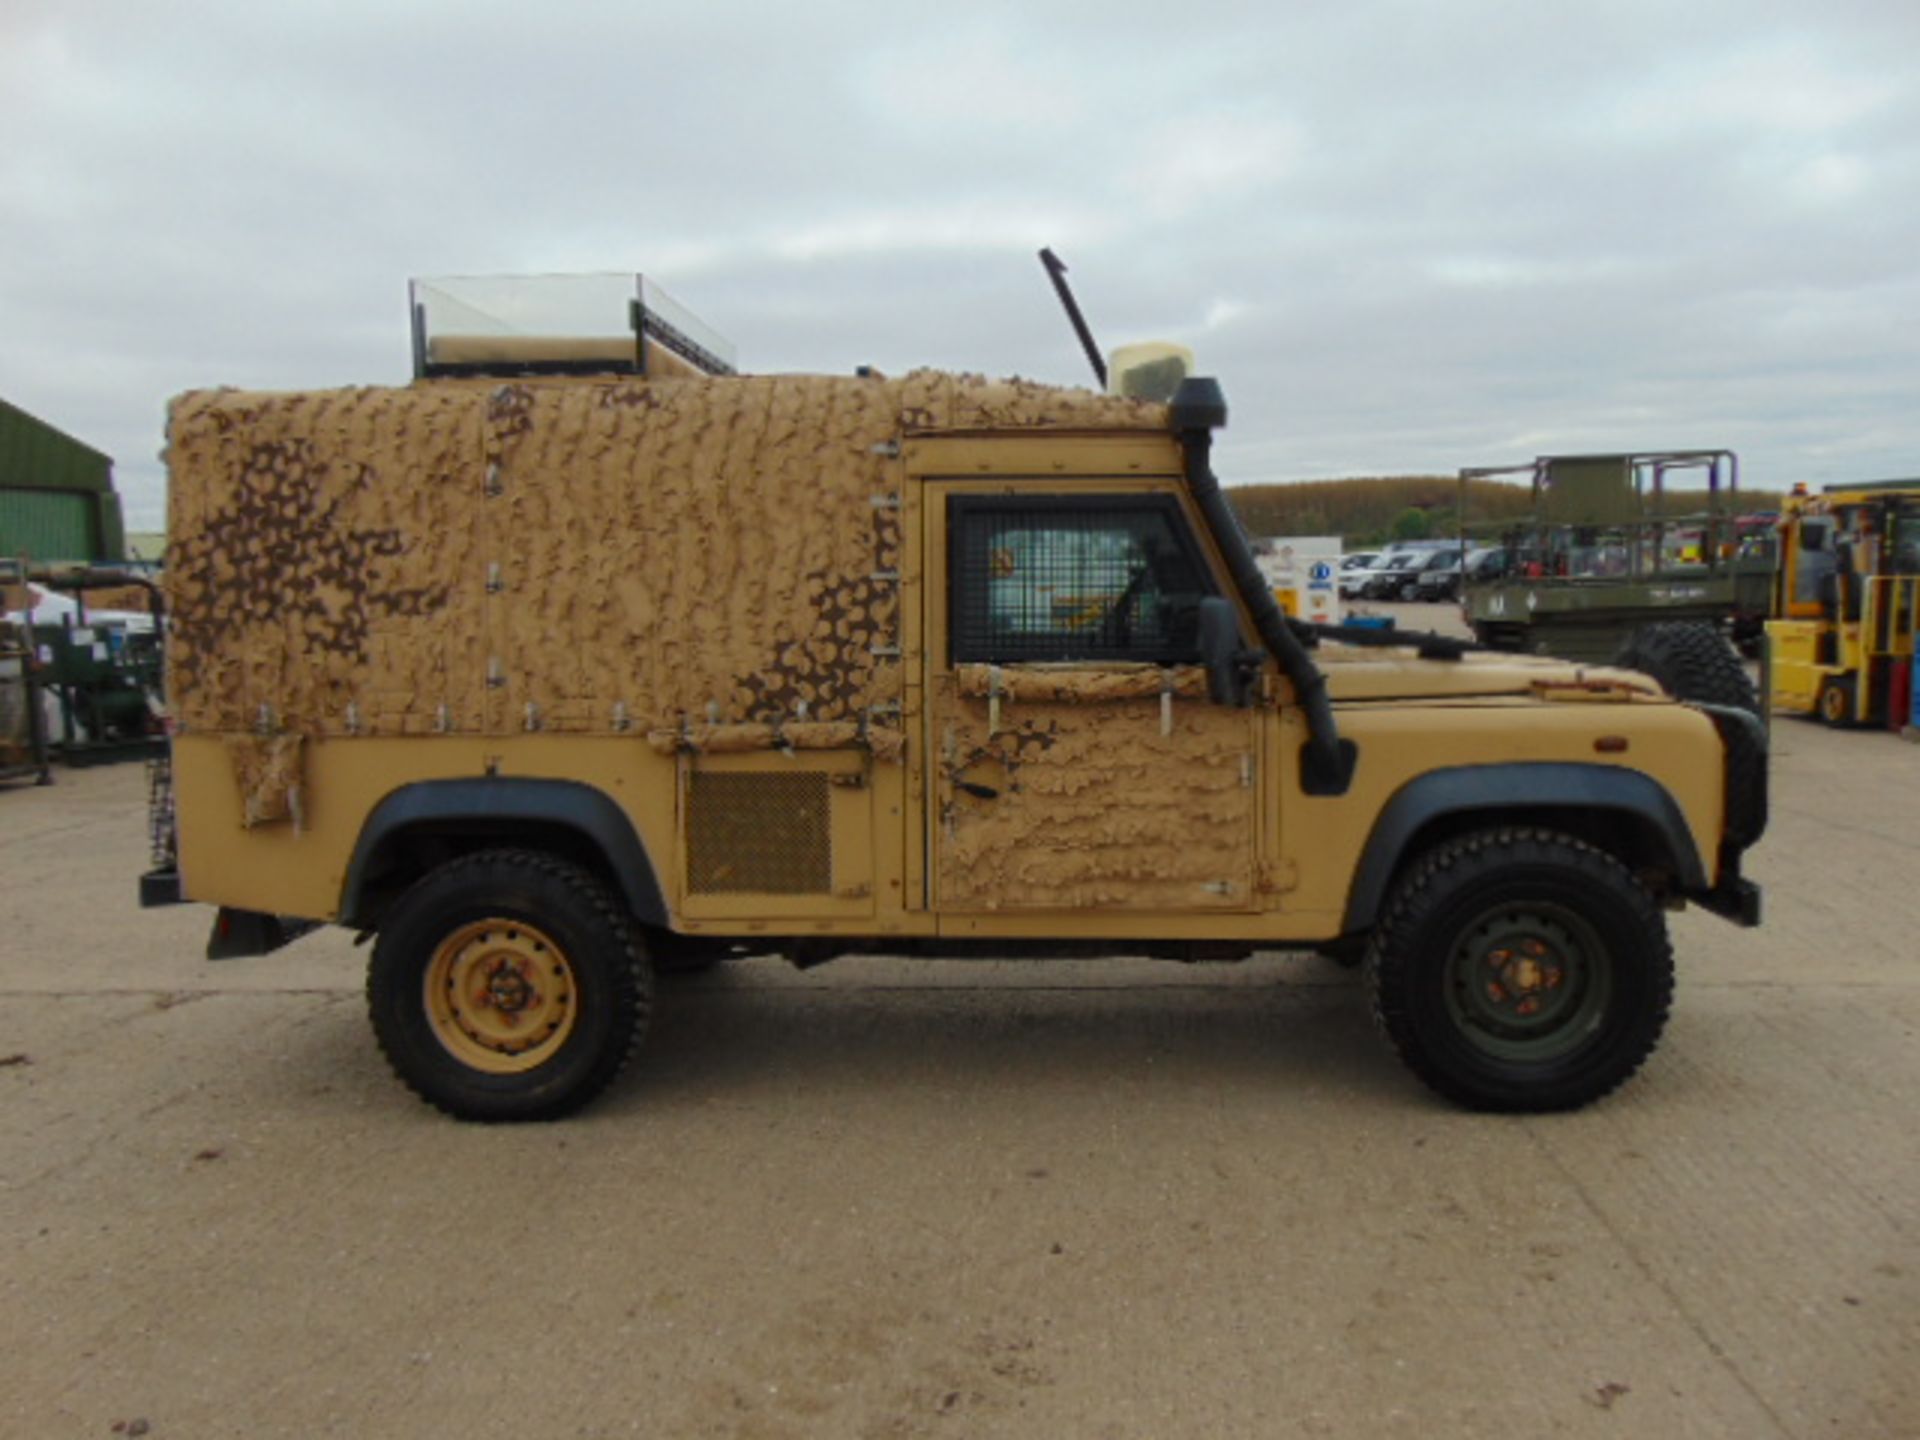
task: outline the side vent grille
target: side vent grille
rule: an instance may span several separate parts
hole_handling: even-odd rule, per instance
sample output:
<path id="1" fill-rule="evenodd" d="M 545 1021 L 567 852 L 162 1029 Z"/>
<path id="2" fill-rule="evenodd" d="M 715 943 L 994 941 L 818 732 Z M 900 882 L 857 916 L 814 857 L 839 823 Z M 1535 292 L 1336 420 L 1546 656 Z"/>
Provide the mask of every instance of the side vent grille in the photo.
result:
<path id="1" fill-rule="evenodd" d="M 828 894 L 832 884 L 829 776 L 824 772 L 758 773 L 693 773 L 688 777 L 688 887 L 691 894 L 759 893 L 764 894 Z"/>

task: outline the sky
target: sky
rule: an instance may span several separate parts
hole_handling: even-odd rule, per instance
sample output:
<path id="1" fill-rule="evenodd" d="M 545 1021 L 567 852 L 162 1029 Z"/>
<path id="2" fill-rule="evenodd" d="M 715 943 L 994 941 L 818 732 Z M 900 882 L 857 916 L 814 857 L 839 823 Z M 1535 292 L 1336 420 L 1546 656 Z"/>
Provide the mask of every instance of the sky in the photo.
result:
<path id="1" fill-rule="evenodd" d="M 1574 451 L 1731 447 L 1755 487 L 1920 474 L 1920 4 L 1743 0 L 1169 4 L 571 3 L 0 0 L 0 396 L 112 454 L 131 529 L 158 528 L 164 511 L 163 425 L 167 398 L 192 387 L 298 388 L 408 380 L 407 278 L 417 275 L 642 270 L 733 342 L 747 371 L 948 368 L 1082 385 L 1089 372 L 1034 253 L 1057 249 L 1102 346 L 1158 337 L 1192 345 L 1232 406 L 1215 461 L 1228 483 L 1454 470 Z"/>

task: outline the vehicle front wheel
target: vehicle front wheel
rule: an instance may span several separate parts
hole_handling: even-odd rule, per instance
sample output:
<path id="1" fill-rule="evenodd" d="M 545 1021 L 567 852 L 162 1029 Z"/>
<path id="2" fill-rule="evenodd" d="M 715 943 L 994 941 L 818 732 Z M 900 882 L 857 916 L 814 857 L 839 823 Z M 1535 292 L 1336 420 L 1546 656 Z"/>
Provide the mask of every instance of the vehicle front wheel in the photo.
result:
<path id="1" fill-rule="evenodd" d="M 1440 1095 L 1475 1109 L 1537 1113 L 1578 1108 L 1610 1092 L 1635 1072 L 1657 1044 L 1671 1005 L 1674 971 L 1664 919 L 1655 899 L 1618 860 L 1576 839 L 1549 830 L 1507 829 L 1481 832 L 1445 843 L 1418 859 L 1397 888 L 1368 948 L 1367 964 L 1376 1021 L 1411 1070 Z"/>
<path id="2" fill-rule="evenodd" d="M 427 874 L 402 895 L 384 919 L 368 970 L 368 1004 L 376 1039 L 398 1076 L 427 1102 L 458 1118 L 490 1122 L 552 1119 L 574 1111 L 606 1089 L 637 1046 L 650 1010 L 652 972 L 628 916 L 599 881 L 578 866 L 529 850 L 490 850 L 459 858 Z"/>

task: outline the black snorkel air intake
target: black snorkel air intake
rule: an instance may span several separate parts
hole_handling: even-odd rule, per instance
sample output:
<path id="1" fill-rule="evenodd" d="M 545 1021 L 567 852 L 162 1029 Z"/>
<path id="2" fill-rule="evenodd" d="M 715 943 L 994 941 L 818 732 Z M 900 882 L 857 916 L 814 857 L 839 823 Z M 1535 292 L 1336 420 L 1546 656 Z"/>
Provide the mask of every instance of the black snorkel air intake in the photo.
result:
<path id="1" fill-rule="evenodd" d="M 1308 795 L 1339 795 L 1347 790 L 1357 756 L 1353 743 L 1340 741 L 1323 676 L 1306 651 L 1318 638 L 1317 628 L 1293 623 L 1282 613 L 1259 570 L 1209 464 L 1213 430 L 1226 424 L 1227 406 L 1220 385 L 1212 378 L 1188 377 L 1181 381 L 1169 406 L 1171 427 L 1183 445 L 1185 480 L 1263 642 L 1294 689 L 1310 733 L 1301 753 L 1301 786 Z M 1038 254 L 1101 387 L 1107 387 L 1108 369 L 1066 280 L 1066 265 L 1048 248 Z M 1239 641 L 1230 634 L 1219 635 L 1222 652 L 1209 658 L 1209 693 L 1220 703 L 1245 704 L 1245 676 L 1237 654 Z M 1237 631 L 1237 620 L 1223 628 Z"/>
<path id="2" fill-rule="evenodd" d="M 1309 738 L 1301 752 L 1301 785 L 1308 795 L 1344 794 L 1350 781 L 1355 757 L 1354 745 L 1340 741 L 1324 677 L 1307 652 L 1306 645 L 1280 609 L 1256 563 L 1209 464 L 1213 430 L 1226 423 L 1227 407 L 1220 385 L 1212 378 L 1190 377 L 1182 381 L 1170 405 L 1170 422 L 1184 450 L 1184 479 L 1263 642 L 1292 686 L 1307 723 Z"/>

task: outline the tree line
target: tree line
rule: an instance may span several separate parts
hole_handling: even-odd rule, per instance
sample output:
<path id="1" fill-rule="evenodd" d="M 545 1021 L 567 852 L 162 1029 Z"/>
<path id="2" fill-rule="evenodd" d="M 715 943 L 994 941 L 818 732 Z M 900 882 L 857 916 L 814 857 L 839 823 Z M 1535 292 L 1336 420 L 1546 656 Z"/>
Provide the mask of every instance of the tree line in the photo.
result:
<path id="1" fill-rule="evenodd" d="M 1339 535 L 1349 548 L 1363 548 L 1392 542 L 1448 537 L 1457 533 L 1461 481 L 1452 475 L 1409 475 L 1241 485 L 1225 491 L 1244 528 L 1253 537 L 1289 535 Z M 1467 516 L 1481 535 L 1487 522 L 1524 519 L 1531 508 L 1531 491 L 1523 476 L 1518 483 L 1481 479 L 1467 481 Z M 1776 492 L 1741 492 L 1734 507 L 1742 513 L 1777 509 L 1782 497 Z"/>

